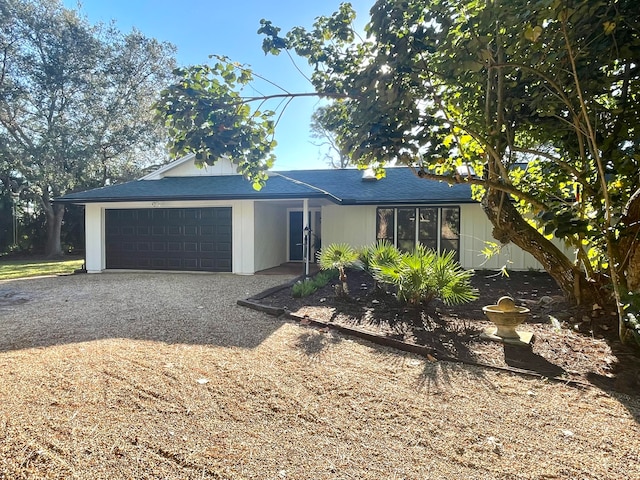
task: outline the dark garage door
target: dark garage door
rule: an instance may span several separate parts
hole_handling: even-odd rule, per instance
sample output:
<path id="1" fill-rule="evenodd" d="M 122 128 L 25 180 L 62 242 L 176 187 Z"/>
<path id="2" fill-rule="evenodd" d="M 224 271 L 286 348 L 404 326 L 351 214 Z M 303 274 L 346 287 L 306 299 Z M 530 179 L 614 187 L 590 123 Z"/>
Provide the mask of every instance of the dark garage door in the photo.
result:
<path id="1" fill-rule="evenodd" d="M 106 269 L 116 269 L 176 270 L 228 272 L 232 271 L 232 231 L 230 207 L 215 207 L 217 208 L 149 209 L 106 209 Z"/>

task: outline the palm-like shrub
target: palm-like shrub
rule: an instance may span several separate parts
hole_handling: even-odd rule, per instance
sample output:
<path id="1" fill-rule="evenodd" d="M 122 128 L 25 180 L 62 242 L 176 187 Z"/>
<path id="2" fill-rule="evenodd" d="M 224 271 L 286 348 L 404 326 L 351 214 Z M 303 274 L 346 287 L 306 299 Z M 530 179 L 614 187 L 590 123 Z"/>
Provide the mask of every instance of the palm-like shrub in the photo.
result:
<path id="1" fill-rule="evenodd" d="M 381 240 L 374 244 L 364 247 L 360 250 L 359 257 L 363 267 L 374 279 L 375 287 L 378 290 L 380 282 L 375 274 L 375 270 L 383 266 L 396 266 L 402 257 L 402 252 L 390 242 L 386 240 Z"/>
<path id="2" fill-rule="evenodd" d="M 337 296 L 348 296 L 346 268 L 358 265 L 359 263 L 358 252 L 352 247 L 344 242 L 338 244 L 331 244 L 323 248 L 318 254 L 318 262 L 321 269 L 326 270 L 334 269 L 338 270 L 340 283 L 336 289 Z"/>
<path id="3" fill-rule="evenodd" d="M 402 254 L 393 244 L 386 240 L 381 240 L 374 244 L 362 248 L 360 252 L 360 259 L 363 265 L 364 269 L 373 274 L 373 268 L 387 265 L 395 265 L 401 258 Z"/>
<path id="4" fill-rule="evenodd" d="M 450 305 L 468 302 L 478 298 L 478 291 L 471 286 L 470 281 L 474 271 L 463 269 L 455 260 L 454 252 L 439 254 L 419 244 L 413 252 L 402 254 L 396 263 L 378 264 L 371 262 L 370 266 L 376 279 L 381 282 L 396 286 L 398 299 L 411 305 L 427 304 L 435 298 L 439 298 L 445 303 Z"/>

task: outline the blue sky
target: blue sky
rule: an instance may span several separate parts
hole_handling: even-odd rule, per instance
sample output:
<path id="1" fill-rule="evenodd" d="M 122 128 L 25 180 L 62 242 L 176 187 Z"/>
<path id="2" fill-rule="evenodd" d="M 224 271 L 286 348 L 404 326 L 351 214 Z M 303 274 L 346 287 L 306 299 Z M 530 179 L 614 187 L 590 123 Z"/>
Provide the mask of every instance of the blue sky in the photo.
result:
<path id="1" fill-rule="evenodd" d="M 64 5 L 69 8 L 78 9 L 91 23 L 115 21 L 117 28 L 126 33 L 134 27 L 148 36 L 174 44 L 177 48 L 177 60 L 180 65 L 187 65 L 208 63 L 210 54 L 226 55 L 235 61 L 251 65 L 254 71 L 285 87 L 290 91 L 301 92 L 313 91 L 312 87 L 295 69 L 286 55 L 274 56 L 265 56 L 261 48 L 262 37 L 256 33 L 261 18 L 270 20 L 285 32 L 293 26 L 311 27 L 315 18 L 321 15 L 329 15 L 338 8 L 341 0 L 148 0 L 63 0 Z M 276 169 L 281 170 L 294 169 L 325 168 L 326 164 L 313 144 L 309 134 L 310 117 L 318 102 L 317 98 L 295 100 L 290 104 L 279 125 L 276 134 L 278 145 L 275 152 L 277 156 Z M 375 0 L 352 0 L 352 4 L 358 14 L 356 25 L 360 31 L 368 19 L 368 12 Z M 298 59 L 298 66 L 309 72 L 306 62 Z M 265 94 L 266 87 L 260 84 L 261 91 Z"/>

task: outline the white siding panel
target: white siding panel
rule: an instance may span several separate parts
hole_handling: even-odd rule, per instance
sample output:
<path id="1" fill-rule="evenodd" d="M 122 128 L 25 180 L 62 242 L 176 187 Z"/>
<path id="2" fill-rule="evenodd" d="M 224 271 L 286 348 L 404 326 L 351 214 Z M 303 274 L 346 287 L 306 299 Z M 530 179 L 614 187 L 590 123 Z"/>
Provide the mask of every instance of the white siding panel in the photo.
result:
<path id="1" fill-rule="evenodd" d="M 497 243 L 492 234 L 493 226 L 488 219 L 479 204 L 466 204 L 460 206 L 461 212 L 461 263 L 464 268 L 498 270 L 504 267 L 510 270 L 543 270 L 542 266 L 532 255 L 513 244 L 503 245 L 499 253 L 494 255 L 487 259 L 481 252 L 487 247 L 487 241 Z M 563 246 L 562 242 L 555 239 L 554 243 L 572 259 L 572 251 Z"/>
<path id="2" fill-rule="evenodd" d="M 232 204 L 232 229 L 233 243 L 232 248 L 233 268 L 232 273 L 246 275 L 255 273 L 254 250 L 254 238 L 255 234 L 254 223 L 254 201 L 234 201 Z"/>
<path id="3" fill-rule="evenodd" d="M 221 158 L 213 165 L 203 165 L 202 168 L 197 167 L 195 163 L 195 159 L 190 161 L 185 162 L 163 173 L 165 177 L 182 177 L 205 176 L 212 176 L 233 175 L 237 174 L 237 167 L 229 160 L 225 158 Z"/>
<path id="4" fill-rule="evenodd" d="M 331 205 L 322 207 L 322 245 L 326 245 L 345 242 L 355 247 L 360 247 L 374 243 L 376 238 L 376 206 L 346 206 Z"/>
<path id="5" fill-rule="evenodd" d="M 286 208 L 274 205 L 264 202 L 257 202 L 254 207 L 255 229 L 254 249 L 255 261 L 255 266 L 254 270 L 257 271 L 277 266 L 287 261 L 287 221 Z"/>
<path id="6" fill-rule="evenodd" d="M 100 205 L 92 204 L 87 204 L 85 207 L 85 266 L 88 273 L 98 273 L 104 270 L 105 266 L 104 224 L 104 209 Z"/>

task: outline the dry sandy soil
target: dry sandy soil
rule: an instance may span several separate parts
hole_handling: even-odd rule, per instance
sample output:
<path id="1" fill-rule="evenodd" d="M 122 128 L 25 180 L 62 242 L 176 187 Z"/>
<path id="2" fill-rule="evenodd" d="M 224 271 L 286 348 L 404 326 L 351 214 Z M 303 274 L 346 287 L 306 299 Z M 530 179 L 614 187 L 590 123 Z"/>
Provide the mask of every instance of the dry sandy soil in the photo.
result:
<path id="1" fill-rule="evenodd" d="M 640 391 L 640 359 L 630 347 L 623 346 L 618 339 L 615 312 L 587 305 L 579 309 L 571 307 L 566 303 L 560 289 L 546 272 L 513 271 L 507 276 L 494 271 L 476 271 L 470 282 L 478 292 L 477 300 L 459 305 L 449 306 L 436 299 L 427 305 L 411 308 L 397 300 L 392 289 L 376 288 L 372 276 L 361 270 L 349 270 L 347 283 L 350 294 L 345 300 L 335 295 L 336 278 L 314 293 L 302 298 L 293 298 L 291 286 L 266 292 L 256 301 L 261 304 L 284 309 L 297 318 L 317 320 L 328 326 L 371 333 L 383 340 L 399 341 L 423 346 L 435 358 L 531 373 L 564 381 L 586 383 L 608 390 L 613 389 L 632 394 Z M 484 331 L 494 326 L 483 313 L 483 306 L 494 304 L 504 295 L 512 297 L 518 304 L 528 308 L 529 312 L 518 331 L 533 333 L 533 341 L 526 347 L 487 341 L 481 336 Z"/>
<path id="2" fill-rule="evenodd" d="M 285 281 L 285 277 L 178 274 L 111 274 L 21 280 L 0 283 L 0 478 L 163 479 L 201 478 L 232 479 L 640 479 L 640 400 L 638 396 L 572 386 L 460 364 L 432 361 L 269 316 L 237 306 L 234 301 Z"/>

